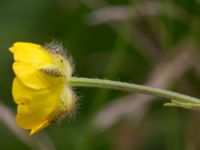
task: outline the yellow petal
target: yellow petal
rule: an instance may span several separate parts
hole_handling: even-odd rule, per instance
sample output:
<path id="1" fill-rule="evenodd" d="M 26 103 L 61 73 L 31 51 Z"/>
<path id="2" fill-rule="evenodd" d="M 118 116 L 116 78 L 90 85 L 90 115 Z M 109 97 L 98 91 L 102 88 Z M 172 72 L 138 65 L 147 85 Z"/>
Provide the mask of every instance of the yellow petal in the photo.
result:
<path id="1" fill-rule="evenodd" d="M 48 81 L 46 81 L 39 70 L 35 67 L 29 64 L 22 62 L 15 62 L 13 65 L 13 69 L 16 75 L 23 84 L 28 87 L 35 89 L 41 89 L 48 88 L 49 86 L 49 85 Z"/>
<path id="2" fill-rule="evenodd" d="M 43 69 L 53 69 L 51 68 L 47 68 L 48 65 L 43 66 L 45 67 L 37 68 L 32 66 L 28 64 L 21 62 L 15 62 L 13 65 L 13 69 L 15 73 L 18 78 L 24 85 L 33 89 L 40 90 L 38 89 L 53 88 L 57 88 L 57 86 L 59 86 L 63 84 L 64 80 L 64 76 L 58 76 L 56 77 L 52 75 L 49 75 L 40 70 Z M 49 66 L 53 66 L 55 65 L 51 65 Z M 54 69 L 56 68 L 55 66 Z"/>
<path id="3" fill-rule="evenodd" d="M 40 45 L 30 43 L 22 42 L 18 42 L 14 44 L 13 47 L 10 48 L 10 50 L 14 55 L 14 60 L 17 61 L 24 62 L 30 64 L 34 66 L 39 66 L 43 65 L 47 63 L 52 63 L 52 59 L 48 53 L 48 52 L 43 49 Z"/>
<path id="4" fill-rule="evenodd" d="M 46 120 L 39 125 L 34 128 L 32 128 L 30 134 L 29 133 L 30 136 L 38 132 L 46 127 L 50 125 L 50 124 L 49 120 Z"/>
<path id="5" fill-rule="evenodd" d="M 40 90 L 36 92 L 36 91 L 25 86 L 16 78 L 15 77 L 13 84 L 13 96 L 15 101 L 18 105 L 17 114 L 16 120 L 19 126 L 25 129 L 31 129 L 36 128 L 42 124 L 45 120 L 53 120 L 52 116 L 57 109 L 58 106 L 60 101 L 60 89 L 55 90 L 57 91 L 45 90 Z"/>

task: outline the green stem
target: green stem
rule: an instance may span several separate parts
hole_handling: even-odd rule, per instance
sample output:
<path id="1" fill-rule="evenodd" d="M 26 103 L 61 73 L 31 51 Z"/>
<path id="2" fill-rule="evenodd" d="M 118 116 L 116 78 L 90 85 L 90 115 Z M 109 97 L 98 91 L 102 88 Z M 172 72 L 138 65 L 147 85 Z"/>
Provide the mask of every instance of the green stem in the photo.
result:
<path id="1" fill-rule="evenodd" d="M 130 83 L 115 81 L 100 79 L 87 78 L 77 77 L 71 77 L 68 82 L 70 86 L 75 87 L 93 87 L 111 89 L 120 90 L 122 91 L 135 92 L 157 96 L 165 98 L 172 100 L 180 101 L 180 102 L 196 104 L 200 104 L 200 99 L 198 98 L 196 98 L 182 94 L 174 92 L 152 87 L 146 86 Z"/>

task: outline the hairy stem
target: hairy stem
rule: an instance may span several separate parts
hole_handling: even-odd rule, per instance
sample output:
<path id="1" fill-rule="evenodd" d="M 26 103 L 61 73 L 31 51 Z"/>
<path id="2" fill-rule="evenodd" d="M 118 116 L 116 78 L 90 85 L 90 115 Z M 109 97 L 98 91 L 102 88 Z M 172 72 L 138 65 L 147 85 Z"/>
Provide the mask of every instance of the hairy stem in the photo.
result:
<path id="1" fill-rule="evenodd" d="M 175 100 L 180 102 L 187 103 L 200 104 L 200 99 L 189 96 L 175 92 L 170 91 L 152 87 L 146 86 L 130 83 L 115 81 L 100 79 L 87 78 L 77 77 L 72 77 L 68 80 L 68 84 L 73 87 L 93 87 L 111 89 L 120 90 L 122 91 L 135 92 L 157 96 L 165 98 L 172 100 Z"/>

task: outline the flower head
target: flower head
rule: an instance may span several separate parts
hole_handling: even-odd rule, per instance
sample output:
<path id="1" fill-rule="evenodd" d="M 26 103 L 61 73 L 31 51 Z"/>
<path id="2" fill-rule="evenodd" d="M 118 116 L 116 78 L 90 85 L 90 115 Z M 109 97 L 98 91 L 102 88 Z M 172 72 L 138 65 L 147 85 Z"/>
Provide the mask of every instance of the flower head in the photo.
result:
<path id="1" fill-rule="evenodd" d="M 70 63 L 68 59 L 64 54 L 62 47 L 51 43 L 50 45 L 43 46 L 36 44 L 24 42 L 16 42 L 10 49 L 14 56 L 13 70 L 16 76 L 13 82 L 12 94 L 15 102 L 18 106 L 17 111 L 16 121 L 19 126 L 25 129 L 31 129 L 30 135 L 35 133 L 48 126 L 52 122 L 62 117 L 70 114 L 73 110 L 75 108 L 76 100 L 75 96 L 71 89 L 67 83 L 72 74 L 72 68 Z"/>

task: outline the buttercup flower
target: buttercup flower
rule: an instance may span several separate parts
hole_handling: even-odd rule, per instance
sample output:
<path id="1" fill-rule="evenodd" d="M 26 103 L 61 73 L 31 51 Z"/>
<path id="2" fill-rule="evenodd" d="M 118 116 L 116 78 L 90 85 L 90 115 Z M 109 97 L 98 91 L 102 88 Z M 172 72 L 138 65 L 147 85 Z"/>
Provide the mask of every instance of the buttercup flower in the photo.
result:
<path id="1" fill-rule="evenodd" d="M 51 43 L 50 45 L 42 46 L 37 44 L 22 42 L 16 42 L 10 49 L 14 56 L 13 70 L 16 76 L 13 82 L 12 92 L 15 103 L 18 105 L 17 110 L 16 121 L 18 125 L 24 129 L 31 129 L 30 135 L 35 133 L 48 126 L 52 122 L 68 115 L 72 112 L 75 107 L 76 99 L 74 94 L 69 86 L 68 87 L 67 80 L 72 76 L 72 68 L 70 63 L 68 59 L 65 55 L 62 47 Z"/>

